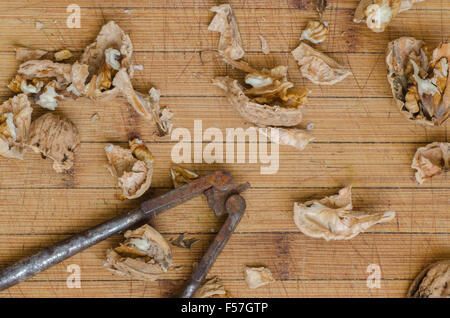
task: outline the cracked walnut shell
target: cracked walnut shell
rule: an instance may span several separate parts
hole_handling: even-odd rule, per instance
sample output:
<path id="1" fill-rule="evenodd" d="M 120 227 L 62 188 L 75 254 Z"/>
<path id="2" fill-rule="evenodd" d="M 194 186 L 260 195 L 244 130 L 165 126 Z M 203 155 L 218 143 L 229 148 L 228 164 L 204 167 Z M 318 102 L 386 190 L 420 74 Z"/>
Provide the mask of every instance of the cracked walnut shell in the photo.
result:
<path id="1" fill-rule="evenodd" d="M 306 27 L 302 32 L 300 39 L 301 40 L 306 40 L 312 43 L 317 44 L 321 43 L 325 41 L 328 35 L 328 25 L 326 22 L 316 21 L 309 21 Z"/>
<path id="2" fill-rule="evenodd" d="M 450 81 L 448 80 L 449 72 L 450 44 L 442 44 L 432 51 L 424 42 L 410 37 L 403 37 L 389 43 L 386 57 L 386 61 L 388 72 L 388 81 L 391 87 L 394 99 L 401 112 L 410 120 L 423 125 L 434 126 L 438 126 L 444 123 L 450 116 Z"/>
<path id="3" fill-rule="evenodd" d="M 173 264 L 172 253 L 169 245 L 162 235 L 149 225 L 145 224 L 137 229 L 126 231 L 124 235 L 125 241 L 115 248 L 107 250 L 104 265 L 106 269 L 116 274 L 123 276 L 131 276 L 137 279 L 148 281 L 156 281 L 161 275 L 169 270 Z"/>
<path id="4" fill-rule="evenodd" d="M 414 280 L 410 286 L 407 293 L 407 297 L 422 298 L 450 298 L 450 260 L 444 260 L 431 264 L 422 270 L 419 274 Z"/>
<path id="5" fill-rule="evenodd" d="M 196 173 L 187 169 L 185 169 L 179 166 L 175 166 L 171 168 L 170 167 L 170 172 L 172 181 L 174 188 L 178 188 L 180 186 L 184 184 L 186 184 L 199 177 L 200 176 Z"/>
<path id="6" fill-rule="evenodd" d="M 48 157 L 54 161 L 53 168 L 56 172 L 60 173 L 71 169 L 74 163 L 74 151 L 80 142 L 77 128 L 71 121 L 52 113 L 46 113 L 32 122 L 29 137 L 28 144 L 33 151 L 40 154 L 44 159 Z"/>
<path id="7" fill-rule="evenodd" d="M 409 9 L 416 3 L 424 1 L 425 0 L 361 0 L 355 12 L 353 21 L 357 23 L 365 21 L 368 27 L 375 32 L 383 32 L 392 19 L 400 13 Z"/>
<path id="8" fill-rule="evenodd" d="M 11 98 L 0 105 L 0 155 L 8 158 L 23 159 L 24 147 L 26 141 L 27 141 L 31 123 L 31 115 L 33 110 L 27 97 L 25 94 L 20 94 Z"/>
<path id="9" fill-rule="evenodd" d="M 221 4 L 223 5 L 212 7 L 211 11 L 216 13 L 213 19 L 208 27 L 208 30 L 218 32 L 220 33 L 220 37 L 218 47 L 218 51 L 222 56 L 233 60 L 237 60 L 243 57 L 245 53 L 242 47 L 242 42 L 237 23 L 232 9 L 229 4 Z"/>
<path id="10" fill-rule="evenodd" d="M 214 277 L 209 279 L 208 279 L 197 289 L 192 297 L 195 298 L 228 298 L 229 296 L 223 285 L 218 277 Z"/>
<path id="11" fill-rule="evenodd" d="M 411 167 L 416 170 L 415 177 L 418 183 L 422 184 L 425 180 L 430 179 L 434 176 L 438 175 L 450 169 L 450 143 L 441 142 L 434 142 L 418 149 L 415 154 Z"/>
<path id="12" fill-rule="evenodd" d="M 150 188 L 153 171 L 153 156 L 143 142 L 138 139 L 135 139 L 129 142 L 130 149 L 126 149 L 119 146 L 109 145 L 105 147 L 106 156 L 110 164 L 110 171 L 113 176 L 118 178 L 118 185 L 122 190 L 123 196 L 128 199 L 134 199 L 143 195 Z"/>
<path id="13" fill-rule="evenodd" d="M 246 267 L 245 270 L 245 280 L 247 284 L 247 285 L 250 289 L 254 289 L 267 285 L 271 282 L 275 281 L 270 270 L 264 267 Z"/>
<path id="14" fill-rule="evenodd" d="M 291 53 L 299 65 L 302 76 L 308 79 L 315 84 L 320 85 L 332 85 L 341 81 L 352 73 L 326 55 L 314 49 L 310 46 L 303 42 Z"/>
<path id="15" fill-rule="evenodd" d="M 338 195 L 329 196 L 319 200 L 314 200 L 303 203 L 294 203 L 294 221 L 297 226 L 304 234 L 314 238 L 322 238 L 326 240 L 346 240 L 354 237 L 376 224 L 391 221 L 395 216 L 395 212 L 391 211 L 385 212 L 359 212 L 352 210 L 351 187 L 347 187 L 340 190 Z"/>

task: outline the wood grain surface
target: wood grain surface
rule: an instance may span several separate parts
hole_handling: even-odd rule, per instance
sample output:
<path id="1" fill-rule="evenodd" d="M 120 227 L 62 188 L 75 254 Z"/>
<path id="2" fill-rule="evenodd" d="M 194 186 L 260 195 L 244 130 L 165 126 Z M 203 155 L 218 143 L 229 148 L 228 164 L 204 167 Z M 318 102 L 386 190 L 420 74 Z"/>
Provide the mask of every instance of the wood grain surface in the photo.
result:
<path id="1" fill-rule="evenodd" d="M 314 122 L 312 133 L 317 139 L 301 152 L 280 146 L 280 166 L 277 175 L 261 175 L 260 164 L 193 164 L 184 166 L 204 174 L 219 168 L 231 171 L 238 182 L 249 181 L 253 188 L 245 193 L 248 209 L 239 227 L 212 269 L 209 276 L 219 276 L 233 297 L 403 297 L 410 283 L 422 268 L 431 262 L 450 257 L 450 175 L 441 175 L 421 186 L 415 182 L 411 162 L 415 149 L 433 141 L 449 141 L 448 125 L 432 129 L 408 123 L 394 105 L 386 78 L 385 51 L 388 42 L 400 36 L 414 36 L 435 45 L 450 38 L 450 2 L 443 0 L 427 0 L 395 18 L 384 33 L 374 34 L 364 25 L 351 22 L 358 0 L 331 0 L 323 18 L 330 23 L 329 39 L 317 47 L 349 68 L 353 73 L 346 80 L 333 86 L 317 86 L 302 77 L 290 51 L 298 45 L 301 31 L 308 21 L 316 17 L 313 0 L 232 0 L 246 52 L 245 59 L 255 66 L 264 67 L 287 64 L 291 81 L 312 90 L 302 127 Z M 76 101 L 66 100 L 56 110 L 69 118 L 80 128 L 81 140 L 73 172 L 69 174 L 55 174 L 50 163 L 29 151 L 23 161 L 0 159 L 0 268 L 51 244 L 135 207 L 144 200 L 170 190 L 171 149 L 176 142 L 155 137 L 155 128 L 140 117 L 120 98 L 104 104 L 81 99 Z M 240 78 L 242 74 L 221 62 L 215 52 L 219 35 L 206 29 L 213 15 L 209 8 L 222 2 L 211 0 L 132 0 L 112 1 L 81 0 L 21 1 L 5 0 L 0 2 L 0 97 L 2 102 L 12 95 L 5 86 L 15 73 L 19 64 L 14 57 L 14 48 L 18 46 L 56 50 L 66 48 L 78 54 L 93 40 L 104 23 L 114 19 L 131 37 L 134 48 L 134 63 L 143 65 L 143 71 L 135 71 L 134 86 L 143 92 L 154 86 L 162 90 L 162 104 L 169 106 L 174 113 L 174 127 L 186 127 L 193 133 L 194 120 L 202 119 L 204 128 L 250 127 L 231 107 L 221 91 L 210 84 L 211 77 L 228 74 Z M 105 250 L 119 242 L 121 237 L 117 235 L 20 284 L 0 293 L 0 297 L 165 297 L 177 295 L 189 276 L 193 263 L 199 260 L 223 222 L 215 217 L 208 207 L 204 198 L 197 198 L 153 219 L 150 223 L 168 239 L 183 233 L 201 240 L 189 250 L 173 247 L 174 261 L 179 270 L 169 272 L 156 282 L 145 282 L 113 275 L 102 268 Z M 292 220 L 292 203 L 336 193 L 339 187 L 352 184 L 355 209 L 375 211 L 395 210 L 398 214 L 393 222 L 378 225 L 349 241 L 328 242 L 308 237 L 299 232 Z M 138 200 L 121 201 L 115 179 L 108 172 L 103 148 L 108 143 L 124 144 L 135 134 L 146 141 L 155 157 L 155 169 L 151 191 Z M 264 265 L 273 272 L 276 282 L 255 290 L 248 289 L 244 281 L 243 269 L 247 265 Z M 67 5 L 75 3 L 81 7 L 81 29 L 71 29 L 66 27 Z M 381 267 L 381 287 L 367 288 L 367 268 L 372 263 Z M 81 267 L 81 288 L 68 288 L 66 283 L 70 263 Z M 272 54 L 262 55 L 259 35 L 265 36 Z M 35 108 L 33 119 L 43 113 L 43 109 Z M 44 23 L 43 29 L 36 29 L 36 22 Z M 100 117 L 96 122 L 90 119 L 95 113 Z"/>

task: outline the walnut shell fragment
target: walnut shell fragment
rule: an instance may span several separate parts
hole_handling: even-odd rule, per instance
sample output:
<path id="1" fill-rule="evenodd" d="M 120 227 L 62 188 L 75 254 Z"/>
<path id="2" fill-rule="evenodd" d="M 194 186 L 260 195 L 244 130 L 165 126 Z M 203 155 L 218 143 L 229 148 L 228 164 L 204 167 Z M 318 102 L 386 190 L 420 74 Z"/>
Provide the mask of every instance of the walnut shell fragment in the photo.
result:
<path id="1" fill-rule="evenodd" d="M 410 286 L 407 293 L 407 297 L 420 298 L 450 298 L 450 260 L 444 260 L 431 264 L 422 270 Z"/>
<path id="2" fill-rule="evenodd" d="M 301 40 L 306 40 L 312 43 L 317 44 L 324 42 L 327 39 L 328 35 L 328 23 L 327 23 L 323 21 L 309 21 L 306 27 L 302 32 L 300 39 Z"/>
<path id="3" fill-rule="evenodd" d="M 267 285 L 271 282 L 275 281 L 270 270 L 264 267 L 246 267 L 245 270 L 245 280 L 247 284 L 250 289 L 254 289 Z"/>
<path id="4" fill-rule="evenodd" d="M 266 128 L 259 128 L 259 132 L 269 138 L 273 142 L 277 143 L 281 145 L 286 145 L 291 146 L 301 151 L 305 149 L 308 144 L 315 139 L 315 138 L 303 130 L 294 128 L 287 128 L 271 127 Z"/>
<path id="5" fill-rule="evenodd" d="M 15 49 L 16 54 L 15 58 L 19 61 L 24 62 L 30 60 L 37 60 L 41 58 L 43 56 L 48 53 L 47 51 L 43 50 L 36 49 L 31 49 L 23 47 L 19 47 Z"/>
<path id="6" fill-rule="evenodd" d="M 416 3 L 424 1 L 425 0 L 361 0 L 355 12 L 353 22 L 358 23 L 365 21 L 368 27 L 375 32 L 383 32 L 392 19 L 400 13 L 409 9 Z"/>
<path id="7" fill-rule="evenodd" d="M 415 154 L 411 167 L 416 170 L 415 177 L 418 183 L 422 184 L 424 181 L 449 170 L 450 168 L 450 143 L 441 142 L 434 142 L 418 149 Z"/>
<path id="8" fill-rule="evenodd" d="M 216 13 L 216 14 L 208 27 L 208 30 L 218 32 L 220 33 L 220 38 L 218 46 L 218 52 L 223 56 L 233 60 L 237 60 L 243 57 L 245 53 L 242 47 L 242 42 L 237 23 L 232 9 L 229 4 L 221 4 L 223 5 L 213 7 L 209 10 Z"/>
<path id="9" fill-rule="evenodd" d="M 222 285 L 220 280 L 218 277 L 214 277 L 207 280 L 197 289 L 192 297 L 195 298 L 228 298 L 229 296 L 223 285 Z"/>
<path id="10" fill-rule="evenodd" d="M 19 94 L 4 102 L 0 107 L 0 155 L 8 158 L 23 159 L 24 149 L 24 144 L 28 138 L 31 122 L 31 115 L 33 110 L 27 97 L 25 94 Z"/>
<path id="11" fill-rule="evenodd" d="M 70 169 L 71 169 L 74 163 L 74 151 L 80 142 L 77 128 L 71 121 L 67 119 L 52 113 L 46 113 L 33 121 L 31 125 L 28 143 L 29 147 L 36 153 L 40 153 L 43 158 L 49 158 L 54 161 L 53 168 L 56 172 L 61 173 Z"/>
<path id="12" fill-rule="evenodd" d="M 178 188 L 180 186 L 184 184 L 186 184 L 198 178 L 199 176 L 198 174 L 194 172 L 187 169 L 185 169 L 179 166 L 175 166 L 170 168 L 170 172 L 172 181 L 174 188 Z"/>
<path id="13" fill-rule="evenodd" d="M 347 187 L 340 190 L 338 195 L 329 196 L 319 200 L 314 200 L 303 203 L 298 202 L 294 204 L 294 221 L 297 226 L 304 234 L 314 238 L 322 238 L 326 240 L 346 240 L 354 237 L 376 224 L 391 221 L 395 216 L 395 212 L 391 211 L 377 213 L 375 212 L 357 212 L 352 210 L 351 187 Z"/>
<path id="14" fill-rule="evenodd" d="M 135 139 L 129 142 L 130 149 L 126 149 L 119 146 L 109 145 L 105 147 L 106 156 L 110 164 L 110 171 L 113 176 L 118 178 L 118 185 L 122 190 L 123 196 L 128 199 L 134 199 L 140 197 L 149 189 L 152 180 L 153 166 L 153 157 L 149 150 L 142 141 L 138 139 Z"/>
<path id="15" fill-rule="evenodd" d="M 387 50 L 386 61 L 388 72 L 388 81 L 391 87 L 394 99 L 401 112 L 410 120 L 423 125 L 434 126 L 438 126 L 445 122 L 450 116 L 450 81 L 448 80 L 449 70 L 448 62 L 450 58 L 450 44 L 442 44 L 432 51 L 423 41 L 417 40 L 411 37 L 403 37 L 389 43 Z"/>
<path id="16" fill-rule="evenodd" d="M 229 101 L 242 117 L 246 120 L 257 125 L 272 126 L 284 126 L 289 127 L 297 125 L 302 121 L 302 114 L 301 107 L 283 107 L 277 104 L 272 105 L 254 102 L 244 93 L 244 89 L 237 81 L 227 77 L 218 77 L 213 80 L 213 83 L 225 91 L 226 94 Z"/>
<path id="17" fill-rule="evenodd" d="M 162 235 L 149 225 L 145 224 L 137 229 L 126 231 L 124 235 L 125 241 L 115 248 L 107 250 L 106 255 L 106 260 L 103 265 L 108 270 L 118 275 L 125 276 L 131 276 L 138 279 L 148 281 L 155 281 L 164 273 L 168 271 L 173 266 L 172 253 L 169 245 Z"/>
<path id="18" fill-rule="evenodd" d="M 102 27 L 95 41 L 86 47 L 80 59 L 80 64 L 87 64 L 89 73 L 88 80 L 86 87 L 86 95 L 90 98 L 95 99 L 108 100 L 118 95 L 119 91 L 112 83 L 117 72 L 123 69 L 131 79 L 133 77 L 134 71 L 131 61 L 133 48 L 130 37 L 113 21 L 110 21 Z"/>
<path id="19" fill-rule="evenodd" d="M 308 79 L 315 84 L 320 85 L 332 85 L 341 81 L 352 73 L 326 55 L 314 49 L 310 46 L 303 42 L 301 42 L 299 46 L 292 51 L 292 55 L 299 65 L 302 76 Z"/>
<path id="20" fill-rule="evenodd" d="M 159 136 L 164 136 L 170 134 L 173 126 L 172 121 L 173 114 L 167 107 L 161 108 L 159 103 L 160 99 L 160 93 L 158 89 L 151 88 L 148 96 L 135 91 L 131 83 L 128 73 L 123 69 L 121 69 L 114 78 L 113 85 L 119 90 L 121 95 L 126 98 L 128 102 L 136 111 L 140 115 L 149 121 L 154 122 L 158 130 Z"/>

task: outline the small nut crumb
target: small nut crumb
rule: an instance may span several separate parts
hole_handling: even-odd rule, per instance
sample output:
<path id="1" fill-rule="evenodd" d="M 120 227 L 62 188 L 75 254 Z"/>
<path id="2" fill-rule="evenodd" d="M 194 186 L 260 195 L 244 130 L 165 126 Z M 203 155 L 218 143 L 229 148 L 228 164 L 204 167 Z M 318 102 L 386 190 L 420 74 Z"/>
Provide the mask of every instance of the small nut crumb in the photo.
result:
<path id="1" fill-rule="evenodd" d="M 246 267 L 245 270 L 245 280 L 249 288 L 254 289 L 267 285 L 271 282 L 275 281 L 270 270 L 264 267 Z"/>
<path id="2" fill-rule="evenodd" d="M 263 36 L 259 35 L 259 38 L 261 42 L 261 49 L 263 54 L 269 54 L 270 52 L 270 50 L 268 44 L 266 40 Z"/>
<path id="3" fill-rule="evenodd" d="M 38 30 L 40 30 L 44 28 L 45 26 L 42 22 L 38 21 L 35 23 L 35 28 Z"/>
<path id="4" fill-rule="evenodd" d="M 68 59 L 72 57 L 73 55 L 70 50 L 64 49 L 59 51 L 54 54 L 54 57 L 56 61 L 60 61 Z"/>
<path id="5" fill-rule="evenodd" d="M 100 114 L 96 113 L 92 115 L 90 119 L 93 121 L 97 121 L 99 119 L 99 115 Z"/>
<path id="6" fill-rule="evenodd" d="M 179 166 L 175 166 L 171 168 L 170 167 L 170 172 L 172 181 L 174 188 L 176 188 L 182 185 L 190 182 L 193 180 L 198 178 L 199 176 L 198 174 L 192 171 L 183 168 Z"/>

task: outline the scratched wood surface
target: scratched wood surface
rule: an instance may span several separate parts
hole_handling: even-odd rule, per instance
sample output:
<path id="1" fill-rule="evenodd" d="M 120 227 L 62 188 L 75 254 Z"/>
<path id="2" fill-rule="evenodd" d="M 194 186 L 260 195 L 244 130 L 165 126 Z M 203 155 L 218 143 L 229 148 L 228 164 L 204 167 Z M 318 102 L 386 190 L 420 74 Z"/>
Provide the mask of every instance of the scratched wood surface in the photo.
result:
<path id="1" fill-rule="evenodd" d="M 449 39 L 450 3 L 444 0 L 428 0 L 399 15 L 384 33 L 374 34 L 363 25 L 351 23 L 357 0 L 330 0 L 324 17 L 330 24 L 330 37 L 318 47 L 351 69 L 352 75 L 344 81 L 331 87 L 313 85 L 302 77 L 290 52 L 298 43 L 299 36 L 307 21 L 315 17 L 313 0 L 232 0 L 247 55 L 245 59 L 256 66 L 289 65 L 289 77 L 298 85 L 310 88 L 312 93 L 305 111 L 304 126 L 314 122 L 313 134 L 317 139 L 302 152 L 281 146 L 279 172 L 274 175 L 261 175 L 260 164 L 185 164 L 203 175 L 220 167 L 231 171 L 238 182 L 249 181 L 254 187 L 246 193 L 248 209 L 240 225 L 209 274 L 220 277 L 233 297 L 403 297 L 411 281 L 422 267 L 433 261 L 450 257 L 449 175 L 442 175 L 420 187 L 415 183 L 410 165 L 416 148 L 433 141 L 449 141 L 447 126 L 431 129 L 408 123 L 394 106 L 386 79 L 384 55 L 387 42 L 405 34 L 423 39 L 434 45 Z M 169 190 L 172 141 L 155 137 L 153 127 L 139 117 L 120 99 L 104 104 L 82 100 L 62 102 L 57 111 L 71 119 L 79 128 L 82 142 L 76 154 L 75 168 L 72 174 L 56 174 L 45 160 L 29 152 L 23 161 L 0 159 L 0 268 L 40 249 L 136 206 L 144 200 Z M 211 86 L 210 79 L 217 75 L 243 76 L 219 61 L 215 53 L 218 35 L 206 30 L 213 15 L 208 9 L 220 2 L 212 0 L 97 1 L 93 0 L 11 1 L 0 2 L 0 101 L 12 96 L 5 86 L 18 68 L 13 47 L 22 46 L 52 50 L 67 48 L 79 54 L 94 38 L 105 21 L 114 20 L 130 35 L 135 49 L 134 62 L 143 65 L 143 71 L 135 71 L 134 85 L 138 90 L 145 91 L 153 85 L 161 90 L 163 103 L 173 109 L 175 127 L 184 127 L 193 132 L 194 120 L 201 119 L 204 128 L 250 127 L 232 109 L 220 90 Z M 113 275 L 101 268 L 105 250 L 119 242 L 120 236 L 113 237 L 14 287 L 0 293 L 0 297 L 163 297 L 176 295 L 220 227 L 222 220 L 214 217 L 203 198 L 197 198 L 154 219 L 151 223 L 168 239 L 183 233 L 201 240 L 190 250 L 173 247 L 175 265 L 182 269 L 168 273 L 157 282 L 145 282 Z M 332 194 L 348 183 L 354 185 L 354 207 L 373 211 L 395 210 L 397 214 L 395 221 L 377 226 L 349 241 L 328 242 L 307 237 L 298 231 L 292 220 L 292 203 Z M 116 181 L 108 174 L 103 147 L 108 143 L 124 144 L 132 136 L 137 134 L 148 143 L 156 159 L 152 190 L 142 198 L 132 201 L 119 201 Z M 242 278 L 245 265 L 264 265 L 273 271 L 276 283 L 250 291 Z M 81 8 L 81 29 L 66 28 L 66 6 L 76 2 Z M 67 268 L 71 263 L 81 266 L 81 289 L 66 288 Z M 381 269 L 381 288 L 367 288 L 368 264 L 378 264 Z M 261 53 L 259 34 L 265 37 L 272 51 L 268 56 Z M 44 23 L 44 28 L 36 30 L 36 22 Z M 36 108 L 33 117 L 44 112 Z M 96 112 L 100 120 L 90 120 Z"/>

